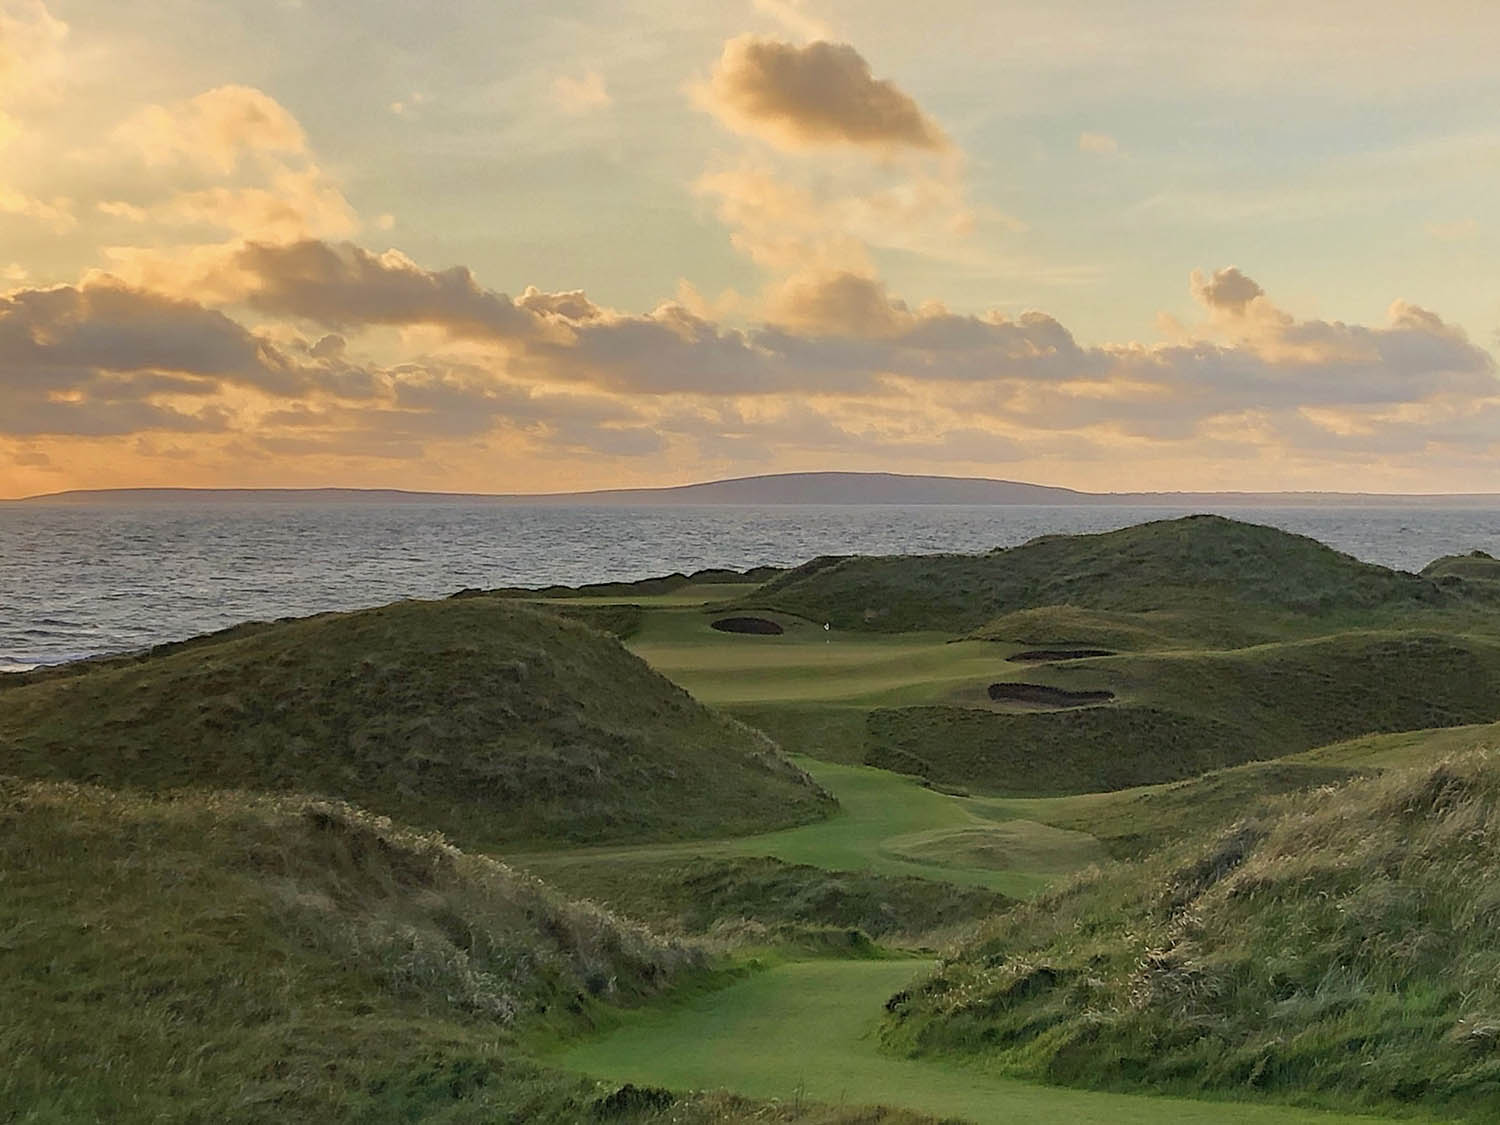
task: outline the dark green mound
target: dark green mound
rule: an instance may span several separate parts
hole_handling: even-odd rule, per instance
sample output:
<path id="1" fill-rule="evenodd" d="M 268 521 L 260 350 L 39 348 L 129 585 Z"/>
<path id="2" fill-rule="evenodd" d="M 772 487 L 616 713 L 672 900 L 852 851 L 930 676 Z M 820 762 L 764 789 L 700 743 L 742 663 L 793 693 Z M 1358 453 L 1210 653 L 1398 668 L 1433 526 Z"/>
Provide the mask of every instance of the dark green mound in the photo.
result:
<path id="1" fill-rule="evenodd" d="M 703 707 L 613 640 L 582 626 L 493 597 L 394 606 L 248 628 L 174 647 L 151 657 L 66 669 L 0 690 L 0 773 L 160 791 L 195 786 L 317 793 L 352 801 L 401 820 L 439 828 L 466 847 L 496 848 L 522 841 L 616 841 L 740 834 L 814 819 L 828 812 L 833 802 L 760 735 Z"/>
<path id="2" fill-rule="evenodd" d="M 922 1125 L 918 1114 L 756 1103 L 726 1095 L 696 1095 L 601 1083 L 547 1069 L 528 1058 L 530 1045 L 609 1023 L 620 1008 L 711 979 L 703 953 L 566 898 L 502 864 L 333 801 L 202 791 L 165 798 L 130 796 L 91 787 L 0 779 L 0 1070 L 0 1112 L 8 1121 L 217 1122 L 268 1125 L 305 1121 L 391 1125 L 520 1122 L 555 1125 L 603 1121 L 626 1125 Z"/>
<path id="3" fill-rule="evenodd" d="M 1186 778 L 1255 756 L 1245 735 L 1228 724 L 1150 707 L 1090 707 L 1057 712 L 1006 714 L 971 708 L 932 706 L 873 710 L 868 717 L 865 764 L 922 777 L 941 784 L 967 787 L 1009 796 L 1053 796 L 1118 789 Z"/>
<path id="4" fill-rule="evenodd" d="M 1500 561 L 1485 552 L 1476 550 L 1465 555 L 1447 556 L 1434 561 L 1421 571 L 1422 576 L 1436 579 L 1455 578 L 1467 581 L 1500 582 Z"/>
<path id="5" fill-rule="evenodd" d="M 1013 796 L 1053 796 L 1175 781 L 1257 759 L 1275 758 L 1365 734 L 1457 726 L 1500 719 L 1500 643 L 1484 638 L 1408 633 L 1355 633 L 1220 652 L 1172 652 L 1083 659 L 1047 668 L 1056 691 L 1113 690 L 1121 702 L 1054 713 L 1008 714 L 950 705 L 874 710 L 867 719 L 864 762 L 941 782 Z"/>
<path id="6" fill-rule="evenodd" d="M 1500 943 L 1500 761 L 1492 753 L 1280 800 L 1275 811 L 1180 844 L 1139 863 L 1113 864 L 992 920 L 923 984 L 891 999 L 884 1035 L 890 1045 L 913 1054 L 971 1060 L 1016 1076 L 1104 1088 L 1248 1095 L 1256 1092 L 1353 1108 L 1422 1110 L 1492 1122 L 1500 1094 Z"/>
<path id="7" fill-rule="evenodd" d="M 668 595 L 693 586 L 727 586 L 762 582 L 784 572 L 778 567 L 762 566 L 740 571 L 722 568 L 710 568 L 687 574 L 680 572 L 631 581 L 591 583 L 578 586 L 553 585 L 540 588 L 509 587 L 489 591 L 467 590 L 459 592 L 458 597 L 477 596 L 486 594 L 526 599 L 593 598 L 633 598 Z"/>
<path id="8" fill-rule="evenodd" d="M 1019 547 L 974 555 L 821 558 L 773 579 L 743 603 L 744 608 L 772 608 L 843 628 L 896 632 L 916 630 L 974 631 L 998 616 L 1046 605 L 1136 614 L 1200 610 L 1220 619 L 1227 608 L 1248 607 L 1261 615 L 1327 615 L 1440 605 L 1446 597 L 1434 581 L 1368 564 L 1300 535 L 1214 516 L 1195 516 L 1093 535 L 1043 537 Z M 1093 639 L 1036 637 L 1044 642 Z"/>
<path id="9" fill-rule="evenodd" d="M 641 999 L 704 967 L 701 955 L 556 895 L 495 861 L 470 855 L 342 804 L 297 798 L 198 793 L 174 799 L 134 798 L 90 787 L 0 779 L 0 1003 L 7 1015 L 0 1027 L 0 1104 L 24 1121 L 417 1121 L 459 1104 L 499 1120 L 579 1121 L 597 1093 L 580 1081 L 542 1074 L 509 1046 L 529 1026 L 586 1027 L 607 1005 Z"/>
<path id="10" fill-rule="evenodd" d="M 550 868 L 547 877 L 555 885 L 664 931 L 698 935 L 713 931 L 747 939 L 794 940 L 811 929 L 858 930 L 871 938 L 918 937 L 983 918 L 1009 907 L 1014 901 L 997 892 L 916 878 L 884 876 L 868 872 L 835 871 L 763 857 L 723 859 L 697 858 L 678 860 L 595 860 Z"/>

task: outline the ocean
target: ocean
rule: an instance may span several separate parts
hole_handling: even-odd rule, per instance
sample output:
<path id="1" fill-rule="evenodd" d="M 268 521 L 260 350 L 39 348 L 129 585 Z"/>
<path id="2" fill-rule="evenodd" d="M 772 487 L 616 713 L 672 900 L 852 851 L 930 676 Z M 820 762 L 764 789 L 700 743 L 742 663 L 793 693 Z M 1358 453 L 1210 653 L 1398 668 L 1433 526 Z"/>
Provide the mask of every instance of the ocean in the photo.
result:
<path id="1" fill-rule="evenodd" d="M 245 622 L 447 595 L 461 589 L 623 580 L 705 568 L 796 564 L 822 554 L 971 552 L 1019 544 L 1041 534 L 1095 532 L 1188 513 L 1167 507 L 906 506 L 524 507 L 468 502 L 395 505 L 184 501 L 166 504 L 92 506 L 0 505 L 0 671 L 140 648 Z M 1233 508 L 1222 513 L 1308 535 L 1364 560 L 1414 571 L 1442 555 L 1481 549 L 1500 556 L 1500 509 Z"/>

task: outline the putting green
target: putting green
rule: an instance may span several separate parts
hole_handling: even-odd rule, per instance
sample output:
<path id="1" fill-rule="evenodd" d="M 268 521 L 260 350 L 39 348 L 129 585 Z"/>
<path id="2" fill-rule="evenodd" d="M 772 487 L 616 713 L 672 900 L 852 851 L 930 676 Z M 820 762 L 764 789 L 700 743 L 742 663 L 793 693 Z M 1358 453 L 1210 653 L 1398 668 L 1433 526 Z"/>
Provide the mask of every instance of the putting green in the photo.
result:
<path id="1" fill-rule="evenodd" d="M 545 876 L 547 871 L 566 864 L 689 856 L 767 856 L 831 870 L 873 871 L 881 874 L 912 876 L 991 888 L 1016 897 L 1033 897 L 1057 876 L 1104 858 L 1103 848 L 1091 836 L 997 813 L 985 799 L 955 797 L 930 790 L 905 777 L 869 767 L 846 766 L 802 758 L 797 763 L 838 796 L 842 809 L 827 820 L 756 836 L 617 848 L 589 848 L 505 856 L 507 861 Z"/>
<path id="2" fill-rule="evenodd" d="M 817 961 L 784 964 L 672 1007 L 635 1012 L 608 1035 L 551 1052 L 548 1062 L 601 1079 L 681 1089 L 725 1089 L 753 1097 L 852 1105 L 881 1104 L 962 1117 L 979 1125 L 1069 1122 L 1075 1125 L 1293 1125 L 1331 1125 L 1372 1119 L 1271 1105 L 1097 1093 L 1044 1086 L 991 1075 L 978 1068 L 888 1056 L 878 1050 L 876 1028 L 884 1001 L 927 968 L 923 961 Z"/>

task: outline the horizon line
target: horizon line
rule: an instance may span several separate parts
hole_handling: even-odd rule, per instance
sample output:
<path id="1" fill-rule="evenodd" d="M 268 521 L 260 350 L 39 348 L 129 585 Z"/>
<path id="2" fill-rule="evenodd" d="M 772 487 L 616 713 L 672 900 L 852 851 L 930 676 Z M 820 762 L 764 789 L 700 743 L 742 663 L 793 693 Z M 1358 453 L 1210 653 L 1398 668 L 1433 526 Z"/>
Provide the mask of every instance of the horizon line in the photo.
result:
<path id="1" fill-rule="evenodd" d="M 902 473 L 886 471 L 814 470 L 751 475 L 686 482 L 682 484 L 583 489 L 557 492 L 485 492 L 373 486 L 320 485 L 300 486 L 208 486 L 132 485 L 97 488 L 77 488 L 0 499 L 0 503 L 23 503 L 71 497 L 103 496 L 126 493 L 183 494 L 220 493 L 307 493 L 390 494 L 412 497 L 445 497 L 488 500 L 551 499 L 679 492 L 697 488 L 799 478 L 889 478 L 906 481 L 1010 486 L 1061 493 L 1087 499 L 1115 500 L 1138 497 L 1333 497 L 1429 500 L 1451 498 L 1482 498 L 1500 501 L 1500 492 L 1359 492 L 1311 489 L 1190 489 L 1093 492 L 1064 486 L 1001 478 Z"/>

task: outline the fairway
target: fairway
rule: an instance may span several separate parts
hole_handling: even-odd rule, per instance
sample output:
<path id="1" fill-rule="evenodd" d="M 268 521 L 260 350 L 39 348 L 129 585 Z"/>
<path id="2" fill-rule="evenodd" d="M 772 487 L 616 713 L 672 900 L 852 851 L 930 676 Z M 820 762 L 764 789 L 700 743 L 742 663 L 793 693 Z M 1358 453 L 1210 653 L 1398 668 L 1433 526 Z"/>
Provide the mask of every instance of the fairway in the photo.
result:
<path id="1" fill-rule="evenodd" d="M 570 864 L 688 856 L 766 856 L 832 870 L 870 871 L 885 875 L 914 876 L 994 889 L 1015 897 L 1033 897 L 1058 875 L 1104 858 L 1104 851 L 1091 836 L 997 813 L 998 802 L 942 794 L 888 771 L 799 758 L 796 762 L 838 797 L 841 810 L 830 818 L 802 826 L 748 837 L 617 848 L 587 848 L 506 856 L 508 861 L 543 875 Z"/>
<path id="2" fill-rule="evenodd" d="M 965 1118 L 979 1125 L 1069 1122 L 1075 1125 L 1293 1125 L 1329 1125 L 1373 1119 L 1277 1106 L 1096 1093 L 1036 1085 L 986 1074 L 977 1068 L 891 1057 L 879 1051 L 875 1031 L 884 1001 L 927 969 L 924 961 L 810 961 L 782 965 L 683 1004 L 628 1014 L 625 1024 L 601 1038 L 566 1047 L 546 1061 L 602 1079 L 679 1089 L 723 1088 L 749 1096 L 850 1105 L 876 1103 Z"/>

